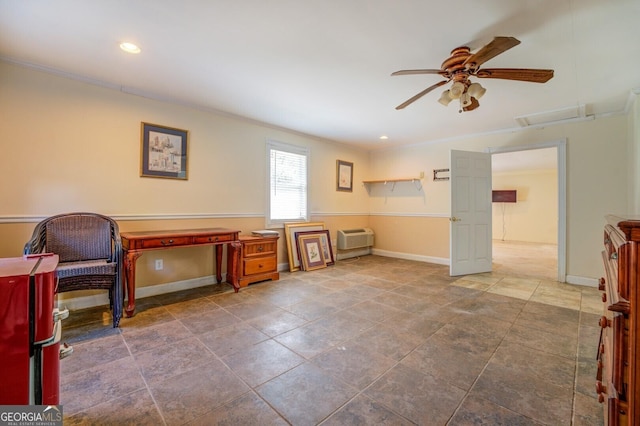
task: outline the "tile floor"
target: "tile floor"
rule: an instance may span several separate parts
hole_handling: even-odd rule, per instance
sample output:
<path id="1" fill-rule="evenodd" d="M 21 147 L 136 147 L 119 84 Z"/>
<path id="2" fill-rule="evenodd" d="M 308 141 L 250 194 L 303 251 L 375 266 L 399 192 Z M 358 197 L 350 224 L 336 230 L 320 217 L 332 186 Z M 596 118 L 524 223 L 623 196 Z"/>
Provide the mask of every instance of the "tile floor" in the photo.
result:
<path id="1" fill-rule="evenodd" d="M 365 256 L 312 272 L 282 273 L 279 281 L 253 284 L 236 295 L 226 283 L 138 300 L 136 316 L 122 320 L 120 329 L 110 328 L 108 310 L 97 308 L 75 312 L 66 320 L 63 339 L 74 345 L 74 355 L 62 361 L 61 395 L 65 425 L 85 424 L 248 425 L 412 425 L 602 425 L 602 410 L 595 397 L 595 353 L 599 336 L 600 297 L 597 289 L 567 285 L 541 279 L 497 272 L 459 278 L 449 277 L 446 266 L 374 256 Z"/>

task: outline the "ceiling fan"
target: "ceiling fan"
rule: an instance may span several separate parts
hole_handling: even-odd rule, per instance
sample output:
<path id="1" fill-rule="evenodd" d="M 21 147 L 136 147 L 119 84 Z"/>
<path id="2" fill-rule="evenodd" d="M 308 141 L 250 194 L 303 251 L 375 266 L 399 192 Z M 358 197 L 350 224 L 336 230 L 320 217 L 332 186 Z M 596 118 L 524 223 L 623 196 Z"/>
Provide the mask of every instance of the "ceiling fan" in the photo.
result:
<path id="1" fill-rule="evenodd" d="M 446 79 L 427 88 L 396 107 L 397 110 L 403 109 L 433 90 L 452 81 L 451 89 L 444 91 L 438 102 L 446 106 L 453 100 L 460 99 L 460 113 L 464 111 L 471 111 L 479 107 L 478 99 L 483 96 L 486 91 L 480 84 L 471 81 L 470 77 L 514 80 L 541 83 L 545 83 L 553 77 L 554 71 L 549 69 L 488 68 L 479 69 L 481 65 L 487 61 L 521 43 L 516 38 L 499 36 L 472 54 L 470 48 L 466 46 L 458 47 L 452 50 L 450 55 L 442 64 L 440 69 L 428 69 L 402 70 L 394 72 L 391 76 L 419 74 L 438 74 Z"/>

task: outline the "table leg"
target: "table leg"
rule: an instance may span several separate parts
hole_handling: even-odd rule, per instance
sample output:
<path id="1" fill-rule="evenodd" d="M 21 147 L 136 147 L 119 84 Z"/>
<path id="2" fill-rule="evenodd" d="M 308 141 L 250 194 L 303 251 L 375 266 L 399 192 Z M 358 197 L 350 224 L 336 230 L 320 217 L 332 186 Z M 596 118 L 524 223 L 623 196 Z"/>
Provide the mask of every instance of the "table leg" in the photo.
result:
<path id="1" fill-rule="evenodd" d="M 231 261 L 228 264 L 227 276 L 232 278 L 228 280 L 233 286 L 236 293 L 238 292 L 240 287 L 239 283 L 240 267 L 240 256 L 241 248 L 242 244 L 238 241 L 230 242 L 227 252 L 227 256 L 231 257 Z"/>
<path id="2" fill-rule="evenodd" d="M 128 304 L 125 311 L 127 317 L 133 317 L 135 310 L 135 274 L 136 260 L 143 254 L 132 251 L 127 251 L 124 257 L 125 274 L 125 278 L 127 289 Z"/>
<path id="3" fill-rule="evenodd" d="M 213 247 L 215 247 L 215 252 L 216 274 L 216 283 L 221 283 L 222 281 L 222 265 L 223 245 L 221 244 L 217 244 Z"/>

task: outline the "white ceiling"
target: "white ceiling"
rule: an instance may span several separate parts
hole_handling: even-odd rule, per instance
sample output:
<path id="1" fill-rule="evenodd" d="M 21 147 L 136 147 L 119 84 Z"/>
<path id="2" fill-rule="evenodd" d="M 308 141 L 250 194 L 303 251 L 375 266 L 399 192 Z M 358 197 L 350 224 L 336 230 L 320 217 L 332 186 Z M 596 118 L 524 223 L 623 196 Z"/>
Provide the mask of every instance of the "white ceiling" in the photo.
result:
<path id="1" fill-rule="evenodd" d="M 640 87 L 640 0 L 460 0 L 453 2 L 418 0 L 194 0 L 180 1 L 158 0 L 0 0 L 0 59 L 56 72 L 137 94 L 239 116 L 315 136 L 369 148 L 447 140 L 465 135 L 499 131 L 519 127 L 514 117 L 584 105 L 587 116 L 624 112 L 631 91 Z M 394 107 L 441 79 L 438 75 L 389 76 L 396 69 L 438 68 L 454 47 L 467 44 L 475 50 L 499 35 L 517 37 L 523 43 L 488 61 L 483 67 L 554 68 L 556 76 L 546 84 L 486 79 L 480 81 L 488 89 L 477 110 L 460 114 L 454 102 L 446 108 L 437 102 L 443 88 L 432 92 L 402 111 Z M 124 40 L 137 43 L 143 49 L 139 55 L 124 54 L 117 46 Z M 379 141 L 380 135 L 388 135 L 388 141 Z"/>

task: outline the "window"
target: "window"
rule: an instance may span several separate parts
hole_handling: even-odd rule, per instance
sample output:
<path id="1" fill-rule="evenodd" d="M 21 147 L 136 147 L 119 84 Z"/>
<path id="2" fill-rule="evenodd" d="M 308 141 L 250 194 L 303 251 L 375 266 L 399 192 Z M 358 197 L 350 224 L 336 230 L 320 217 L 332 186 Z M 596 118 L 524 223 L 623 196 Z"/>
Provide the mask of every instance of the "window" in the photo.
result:
<path id="1" fill-rule="evenodd" d="M 268 181 L 268 204 L 267 227 L 277 227 L 288 221 L 308 221 L 308 182 L 309 152 L 308 148 L 271 141 L 267 141 Z"/>

